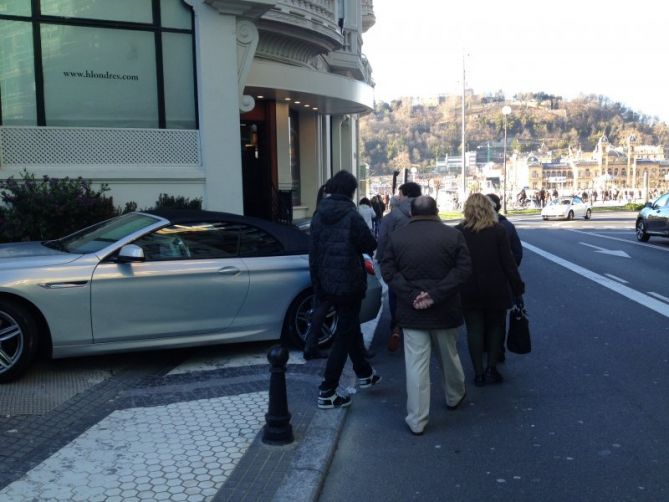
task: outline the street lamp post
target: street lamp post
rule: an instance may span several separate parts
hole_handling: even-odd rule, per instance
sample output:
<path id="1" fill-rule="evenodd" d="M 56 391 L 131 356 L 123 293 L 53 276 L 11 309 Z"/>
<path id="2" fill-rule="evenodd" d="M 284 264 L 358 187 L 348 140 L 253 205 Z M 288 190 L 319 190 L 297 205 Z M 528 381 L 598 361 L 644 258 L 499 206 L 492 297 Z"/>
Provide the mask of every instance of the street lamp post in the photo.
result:
<path id="1" fill-rule="evenodd" d="M 506 189 L 507 181 L 507 165 L 506 167 L 507 159 L 507 116 L 511 113 L 511 109 L 509 105 L 502 107 L 502 112 L 504 119 L 504 138 L 503 161 L 503 211 L 506 215 L 507 209 L 507 193 Z"/>

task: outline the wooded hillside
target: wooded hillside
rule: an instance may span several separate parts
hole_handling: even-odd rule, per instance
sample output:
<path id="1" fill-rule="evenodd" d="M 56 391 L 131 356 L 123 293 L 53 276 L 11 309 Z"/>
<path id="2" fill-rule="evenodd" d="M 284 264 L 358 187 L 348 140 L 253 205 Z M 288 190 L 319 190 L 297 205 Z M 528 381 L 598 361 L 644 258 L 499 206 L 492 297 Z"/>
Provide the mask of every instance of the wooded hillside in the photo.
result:
<path id="1" fill-rule="evenodd" d="M 504 105 L 511 105 L 512 111 L 507 118 L 507 138 L 509 150 L 524 152 L 536 151 L 542 144 L 559 155 L 566 155 L 570 146 L 574 150 L 592 151 L 602 135 L 606 135 L 613 146 L 624 145 L 630 135 L 635 135 L 637 144 L 669 146 L 669 126 L 655 118 L 639 114 L 603 96 L 584 96 L 570 101 L 543 93 L 516 95 L 513 100 L 505 101 L 503 95 L 489 96 L 466 95 L 466 139 L 468 152 L 487 142 L 504 142 L 504 120 L 501 110 Z M 420 169 L 434 166 L 435 158 L 447 155 L 456 156 L 460 154 L 461 132 L 461 96 L 445 96 L 431 103 L 408 99 L 377 103 L 375 111 L 361 118 L 361 162 L 370 164 L 370 175 L 390 174 L 394 169 L 415 166 Z"/>

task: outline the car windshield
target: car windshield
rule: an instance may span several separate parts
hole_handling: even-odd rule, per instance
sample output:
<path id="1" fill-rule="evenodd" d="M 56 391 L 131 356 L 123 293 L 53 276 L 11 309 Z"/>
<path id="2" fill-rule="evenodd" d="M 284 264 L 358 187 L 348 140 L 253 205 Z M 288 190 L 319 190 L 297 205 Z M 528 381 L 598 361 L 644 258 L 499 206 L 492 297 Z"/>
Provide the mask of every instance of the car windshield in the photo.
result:
<path id="1" fill-rule="evenodd" d="M 107 220 L 86 228 L 75 233 L 60 239 L 44 242 L 45 246 L 71 253 L 79 254 L 94 253 L 127 236 L 137 231 L 154 224 L 159 221 L 156 217 L 144 214 L 132 213 Z"/>
<path id="2" fill-rule="evenodd" d="M 560 204 L 565 205 L 570 205 L 571 203 L 571 199 L 563 199 L 559 201 Z"/>

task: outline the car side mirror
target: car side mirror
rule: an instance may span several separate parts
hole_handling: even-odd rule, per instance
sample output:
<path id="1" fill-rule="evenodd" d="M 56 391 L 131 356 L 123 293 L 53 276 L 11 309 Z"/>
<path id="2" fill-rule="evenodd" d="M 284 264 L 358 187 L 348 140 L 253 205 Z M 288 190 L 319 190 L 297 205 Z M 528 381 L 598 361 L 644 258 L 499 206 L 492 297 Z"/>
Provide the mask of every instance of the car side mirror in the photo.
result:
<path id="1" fill-rule="evenodd" d="M 141 262 L 145 261 L 145 257 L 144 252 L 142 248 L 134 244 L 128 244 L 121 248 L 118 254 L 117 261 L 120 263 L 126 263 Z"/>

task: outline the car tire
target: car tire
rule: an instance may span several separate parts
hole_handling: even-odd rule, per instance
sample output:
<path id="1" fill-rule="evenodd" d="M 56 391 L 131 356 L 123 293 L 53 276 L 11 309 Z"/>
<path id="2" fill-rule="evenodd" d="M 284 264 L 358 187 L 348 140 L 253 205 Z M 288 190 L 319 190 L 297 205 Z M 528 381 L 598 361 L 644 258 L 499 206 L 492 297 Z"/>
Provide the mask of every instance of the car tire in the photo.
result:
<path id="1" fill-rule="evenodd" d="M 589 209 L 587 209 L 584 218 L 585 220 L 589 220 L 591 217 L 591 210 Z"/>
<path id="2" fill-rule="evenodd" d="M 650 235 L 646 232 L 646 226 L 643 220 L 642 221 L 641 219 L 637 221 L 636 226 L 636 232 L 635 232 L 637 240 L 641 242 L 646 242 L 650 239 Z"/>
<path id="3" fill-rule="evenodd" d="M 29 310 L 19 303 L 9 300 L 1 300 L 0 305 L 0 383 L 5 383 L 14 380 L 22 375 L 29 367 L 37 351 L 38 345 L 38 332 L 37 323 Z"/>
<path id="4" fill-rule="evenodd" d="M 305 344 L 314 302 L 314 296 L 313 291 L 307 290 L 299 295 L 291 304 L 286 316 L 285 324 L 288 341 L 297 348 L 303 349 Z M 338 322 L 336 311 L 332 307 L 326 315 L 319 339 L 318 347 L 326 347 L 332 343 L 336 330 Z"/>
<path id="5" fill-rule="evenodd" d="M 568 221 L 569 220 L 573 220 L 574 218 L 574 212 L 570 210 L 567 216 Z"/>
<path id="6" fill-rule="evenodd" d="M 549 220 L 548 219 L 548 217 L 546 216 L 542 216 L 542 219 L 545 221 Z"/>

